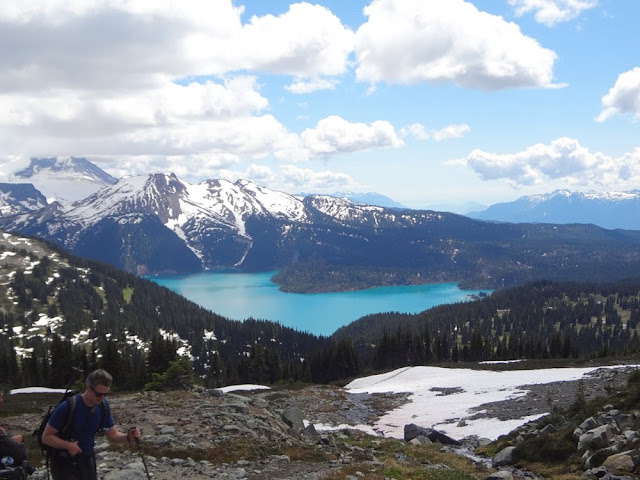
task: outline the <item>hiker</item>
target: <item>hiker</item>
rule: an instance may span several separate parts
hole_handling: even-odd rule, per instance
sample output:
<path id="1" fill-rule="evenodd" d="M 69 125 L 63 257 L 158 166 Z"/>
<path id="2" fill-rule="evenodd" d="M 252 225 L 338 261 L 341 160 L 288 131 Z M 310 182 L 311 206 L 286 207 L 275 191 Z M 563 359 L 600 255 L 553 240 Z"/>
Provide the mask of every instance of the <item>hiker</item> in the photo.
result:
<path id="1" fill-rule="evenodd" d="M 8 456 L 13 458 L 15 465 L 20 465 L 27 460 L 27 452 L 23 437 L 22 435 L 9 435 L 4 428 L 0 426 L 0 458 Z M 0 407 L 2 407 L 4 400 L 2 391 L 0 394 Z"/>
<path id="2" fill-rule="evenodd" d="M 70 424 L 70 432 L 63 438 L 57 435 L 66 426 L 69 407 L 69 402 L 63 402 L 54 410 L 44 431 L 42 437 L 44 443 L 56 449 L 59 452 L 51 457 L 51 475 L 54 480 L 97 480 L 97 471 L 94 450 L 95 434 L 104 428 L 106 437 L 110 442 L 131 444 L 141 436 L 138 426 L 130 428 L 126 434 L 118 431 L 112 418 L 106 397 L 109 393 L 113 380 L 111 375 L 103 369 L 97 369 L 87 375 L 85 392 L 76 394 L 75 406 L 72 410 L 73 414 Z"/>

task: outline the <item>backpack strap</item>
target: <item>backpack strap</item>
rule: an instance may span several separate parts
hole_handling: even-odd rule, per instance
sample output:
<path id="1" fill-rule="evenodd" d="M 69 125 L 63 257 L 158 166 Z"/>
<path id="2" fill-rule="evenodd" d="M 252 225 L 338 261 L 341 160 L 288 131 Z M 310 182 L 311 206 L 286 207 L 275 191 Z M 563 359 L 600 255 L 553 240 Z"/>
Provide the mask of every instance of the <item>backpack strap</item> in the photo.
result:
<path id="1" fill-rule="evenodd" d="M 106 421 L 110 414 L 110 408 L 108 400 L 106 398 L 101 402 L 102 408 L 102 419 L 99 430 L 97 431 L 104 431 L 106 428 Z"/>
<path id="2" fill-rule="evenodd" d="M 63 435 L 67 435 L 71 428 L 76 405 L 77 398 L 76 400 L 76 395 L 72 395 L 66 399 L 68 409 L 67 416 L 65 424 L 62 429 Z"/>

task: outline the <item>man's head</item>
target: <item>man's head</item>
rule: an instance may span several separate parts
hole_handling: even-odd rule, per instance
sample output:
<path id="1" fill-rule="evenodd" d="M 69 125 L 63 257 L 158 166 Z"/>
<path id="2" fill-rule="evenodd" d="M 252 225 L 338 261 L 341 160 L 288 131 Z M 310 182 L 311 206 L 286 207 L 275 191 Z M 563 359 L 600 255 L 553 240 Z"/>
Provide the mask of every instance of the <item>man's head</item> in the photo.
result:
<path id="1" fill-rule="evenodd" d="M 94 401 L 93 403 L 97 404 L 103 401 L 104 397 L 109 393 L 113 380 L 112 376 L 106 371 L 102 369 L 98 369 L 91 372 L 87 377 L 86 382 L 87 390 L 90 391 L 91 397 Z"/>

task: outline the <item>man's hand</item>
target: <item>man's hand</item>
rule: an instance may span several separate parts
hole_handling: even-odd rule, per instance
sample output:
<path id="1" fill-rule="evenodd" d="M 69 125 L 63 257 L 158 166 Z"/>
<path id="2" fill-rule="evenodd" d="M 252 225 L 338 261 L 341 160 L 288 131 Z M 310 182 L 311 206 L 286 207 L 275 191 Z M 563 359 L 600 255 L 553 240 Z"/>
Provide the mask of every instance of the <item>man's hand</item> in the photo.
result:
<path id="1" fill-rule="evenodd" d="M 139 439 L 141 435 L 141 432 L 137 426 L 133 426 L 132 428 L 131 426 L 127 432 L 127 441 L 132 445 L 133 441 Z"/>
<path id="2" fill-rule="evenodd" d="M 68 446 L 66 447 L 66 451 L 68 452 L 71 457 L 73 457 L 77 455 L 82 452 L 81 448 L 78 445 L 78 441 L 73 441 L 75 442 L 68 442 Z"/>

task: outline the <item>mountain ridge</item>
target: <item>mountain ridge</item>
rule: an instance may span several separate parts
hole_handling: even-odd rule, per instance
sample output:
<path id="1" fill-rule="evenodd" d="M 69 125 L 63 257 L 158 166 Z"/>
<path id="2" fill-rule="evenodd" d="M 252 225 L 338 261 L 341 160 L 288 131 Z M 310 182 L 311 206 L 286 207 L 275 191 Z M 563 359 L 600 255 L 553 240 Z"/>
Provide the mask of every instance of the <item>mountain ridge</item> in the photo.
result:
<path id="1" fill-rule="evenodd" d="M 625 192 L 585 193 L 564 189 L 545 194 L 540 194 L 520 197 L 514 201 L 494 204 L 481 211 L 470 212 L 466 215 L 475 219 L 516 223 L 555 223 L 559 224 L 578 223 L 593 224 L 603 228 L 612 229 L 640 230 L 640 220 L 638 214 L 640 210 L 640 190 L 633 190 Z"/>
<path id="2" fill-rule="evenodd" d="M 576 280 L 595 275 L 605 281 L 618 279 L 640 270 L 640 231 L 608 230 L 590 224 L 506 223 L 479 220 L 448 212 L 389 208 L 359 203 L 327 195 L 311 195 L 300 197 L 269 189 L 246 180 L 231 181 L 212 179 L 193 185 L 171 173 L 156 172 L 146 175 L 122 178 L 75 202 L 43 204 L 42 198 L 14 203 L 6 199 L 4 204 L 22 206 L 0 218 L 0 229 L 53 241 L 77 255 L 102 261 L 139 275 L 189 273 L 209 270 L 280 271 L 275 280 L 287 291 L 330 291 L 388 285 L 443 282 L 458 282 L 469 287 L 494 289 L 542 278 L 554 280 Z"/>

